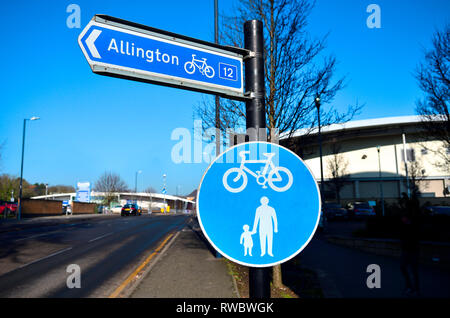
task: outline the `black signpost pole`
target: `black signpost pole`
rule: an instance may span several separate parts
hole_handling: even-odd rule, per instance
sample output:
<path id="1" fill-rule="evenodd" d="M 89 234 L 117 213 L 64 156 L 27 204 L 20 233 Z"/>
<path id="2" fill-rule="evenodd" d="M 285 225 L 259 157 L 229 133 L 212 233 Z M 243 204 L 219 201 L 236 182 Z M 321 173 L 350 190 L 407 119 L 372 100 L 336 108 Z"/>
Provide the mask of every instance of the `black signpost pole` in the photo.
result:
<path id="1" fill-rule="evenodd" d="M 266 126 L 265 113 L 265 87 L 264 64 L 264 59 L 263 52 L 264 48 L 263 29 L 263 25 L 261 21 L 255 20 L 251 20 L 244 23 L 244 41 L 245 49 L 249 50 L 251 54 L 245 58 L 245 90 L 247 94 L 250 94 L 250 99 L 246 101 L 246 124 L 247 132 L 251 141 L 267 141 L 265 137 L 258 134 L 259 131 L 265 131 Z M 253 135 L 255 131 L 257 135 Z"/>
<path id="2" fill-rule="evenodd" d="M 251 98 L 246 103 L 246 122 L 247 134 L 249 137 L 249 141 L 266 141 L 265 93 L 264 59 L 263 52 L 264 48 L 263 29 L 263 25 L 261 21 L 255 20 L 245 21 L 244 28 L 244 35 L 245 49 L 249 50 L 251 54 L 245 58 L 245 89 Z M 270 280 L 268 268 L 263 268 L 249 267 L 249 294 L 250 298 L 270 298 Z"/>

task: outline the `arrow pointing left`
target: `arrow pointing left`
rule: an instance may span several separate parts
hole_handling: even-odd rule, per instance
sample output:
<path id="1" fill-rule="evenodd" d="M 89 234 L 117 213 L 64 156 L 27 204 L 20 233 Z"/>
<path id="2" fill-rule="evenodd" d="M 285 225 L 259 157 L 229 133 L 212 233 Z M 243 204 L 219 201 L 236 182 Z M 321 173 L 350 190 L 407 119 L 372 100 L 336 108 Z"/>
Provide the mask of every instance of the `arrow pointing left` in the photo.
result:
<path id="1" fill-rule="evenodd" d="M 86 40 L 86 44 L 91 53 L 94 58 L 101 58 L 100 54 L 98 52 L 96 47 L 94 43 L 97 39 L 101 33 L 103 31 L 96 29 L 94 29 Z"/>

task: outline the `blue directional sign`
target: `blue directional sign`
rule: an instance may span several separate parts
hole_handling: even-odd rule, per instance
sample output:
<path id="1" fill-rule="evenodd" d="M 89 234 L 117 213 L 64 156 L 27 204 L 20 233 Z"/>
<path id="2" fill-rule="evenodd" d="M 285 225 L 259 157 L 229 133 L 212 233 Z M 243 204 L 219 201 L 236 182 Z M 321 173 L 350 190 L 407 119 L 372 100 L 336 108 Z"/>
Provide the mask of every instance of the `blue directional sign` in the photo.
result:
<path id="1" fill-rule="evenodd" d="M 197 205 L 197 214 L 202 231 L 215 249 L 234 262 L 251 267 L 268 267 L 285 262 L 301 252 L 311 239 L 319 223 L 321 204 L 319 188 L 310 170 L 296 154 L 284 147 L 266 142 L 249 142 L 232 147 L 216 158 L 203 175 L 198 192 Z"/>
<path id="2" fill-rule="evenodd" d="M 244 98 L 243 72 L 243 55 L 245 50 L 234 48 L 228 50 L 224 47 L 174 34 L 111 17 L 95 15 L 81 33 L 78 40 L 80 46 L 93 71 L 100 74 L 125 78 L 211 93 L 216 93 L 239 99 Z"/>
<path id="3" fill-rule="evenodd" d="M 76 195 L 76 199 L 74 199 L 78 202 L 90 202 L 90 197 L 91 187 L 89 182 L 78 182 L 77 185 Z"/>

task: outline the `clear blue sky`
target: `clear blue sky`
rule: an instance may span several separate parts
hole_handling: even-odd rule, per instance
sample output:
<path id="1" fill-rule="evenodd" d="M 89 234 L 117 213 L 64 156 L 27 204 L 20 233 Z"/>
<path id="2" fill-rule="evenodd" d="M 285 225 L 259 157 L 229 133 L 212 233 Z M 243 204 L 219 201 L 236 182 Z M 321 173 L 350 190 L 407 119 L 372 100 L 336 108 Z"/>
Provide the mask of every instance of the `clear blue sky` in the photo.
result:
<path id="1" fill-rule="evenodd" d="M 197 187 L 207 164 L 174 164 L 171 159 L 171 150 L 176 142 L 169 138 L 176 127 L 185 127 L 192 132 L 194 108 L 202 99 L 202 94 L 95 75 L 91 71 L 77 43 L 78 35 L 94 14 L 101 13 L 213 42 L 213 0 L 183 1 L 179 0 L 159 1 L 87 1 L 75 0 L 71 1 L 11 1 L 0 4 L 0 35 L 2 42 L 0 57 L 2 62 L 0 117 L 0 143 L 5 141 L 0 166 L 0 173 L 20 175 L 21 144 L 23 119 L 40 115 L 41 120 L 28 123 L 27 128 L 24 176 L 30 182 L 75 185 L 77 181 L 95 182 L 101 173 L 107 170 L 119 173 L 132 189 L 136 171 L 143 170 L 137 179 L 140 191 L 149 186 L 161 191 L 163 173 L 167 174 L 168 192 L 175 194 L 177 190 L 185 195 Z M 429 47 L 432 33 L 450 21 L 450 2 L 446 0 L 338 0 L 317 0 L 317 4 L 309 19 L 309 31 L 314 36 L 322 36 L 329 32 L 327 52 L 335 55 L 339 62 L 337 76 L 347 75 L 348 85 L 337 97 L 334 103 L 339 110 L 357 100 L 367 105 L 355 119 L 363 119 L 392 116 L 414 115 L 414 103 L 421 94 L 412 75 L 413 70 L 422 57 L 424 47 Z M 381 9 L 381 29 L 370 29 L 366 27 L 367 5 L 377 3 Z M 68 29 L 66 8 L 72 2 L 81 7 L 81 29 Z M 219 0 L 220 10 L 229 14 L 233 1 Z"/>

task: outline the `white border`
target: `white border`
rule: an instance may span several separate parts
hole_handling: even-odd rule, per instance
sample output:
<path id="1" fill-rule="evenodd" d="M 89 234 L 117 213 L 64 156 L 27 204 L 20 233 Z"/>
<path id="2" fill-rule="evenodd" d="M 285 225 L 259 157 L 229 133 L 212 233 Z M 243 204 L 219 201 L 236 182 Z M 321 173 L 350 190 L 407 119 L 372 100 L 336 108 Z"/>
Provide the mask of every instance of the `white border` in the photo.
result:
<path id="1" fill-rule="evenodd" d="M 86 26 L 80 34 L 78 38 L 78 43 L 86 59 L 91 67 L 92 71 L 94 71 L 94 66 L 107 67 L 113 69 L 129 72 L 129 77 L 136 77 L 136 74 L 140 74 L 146 76 L 153 76 L 155 81 L 159 77 L 163 83 L 164 79 L 169 80 L 176 80 L 182 83 L 188 83 L 210 89 L 218 88 L 224 91 L 229 91 L 233 93 L 239 93 L 243 95 L 244 91 L 243 72 L 243 59 L 233 55 L 229 55 L 212 50 L 208 50 L 197 46 L 168 40 L 167 39 L 133 31 L 126 28 L 122 28 L 103 23 L 96 22 L 94 17 Z M 91 60 L 81 40 L 84 36 L 91 26 L 96 26 L 141 37 L 171 44 L 174 44 L 199 51 L 207 52 L 207 53 L 221 56 L 236 60 L 240 63 L 241 69 L 241 89 L 215 84 L 207 83 L 175 76 L 166 75 L 143 70 L 115 65 Z M 194 89 L 199 87 L 193 86 Z"/>
<path id="2" fill-rule="evenodd" d="M 299 156 L 289 149 L 284 147 L 277 144 L 261 141 L 254 141 L 236 145 L 223 152 L 213 160 L 204 173 L 201 179 L 197 194 L 197 202 L 196 206 L 197 216 L 199 223 L 203 233 L 211 245 L 219 252 L 224 256 L 234 262 L 240 264 L 244 266 L 261 268 L 266 267 L 271 267 L 285 262 L 293 258 L 301 252 L 309 243 L 313 237 L 317 229 L 320 219 L 322 205 L 319 187 L 313 174 L 310 168 L 306 164 Z M 314 229 L 311 233 L 307 241 L 294 253 L 290 256 L 286 258 L 276 262 L 267 264 L 254 264 L 242 262 L 231 257 L 218 248 L 210 238 L 205 230 L 201 221 L 200 207 L 200 203 L 199 199 L 203 180 L 209 170 L 212 166 L 220 157 L 224 156 L 227 152 L 231 151 L 235 148 L 247 144 L 253 144 L 255 143 L 268 144 L 271 146 L 275 146 L 286 150 L 292 154 L 303 163 L 310 173 L 316 186 L 318 197 L 319 206 L 318 215 Z"/>

